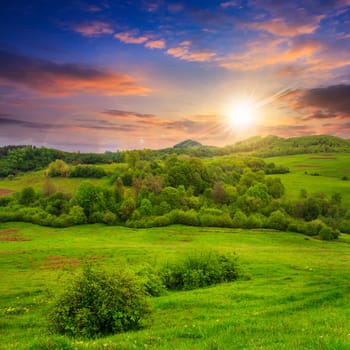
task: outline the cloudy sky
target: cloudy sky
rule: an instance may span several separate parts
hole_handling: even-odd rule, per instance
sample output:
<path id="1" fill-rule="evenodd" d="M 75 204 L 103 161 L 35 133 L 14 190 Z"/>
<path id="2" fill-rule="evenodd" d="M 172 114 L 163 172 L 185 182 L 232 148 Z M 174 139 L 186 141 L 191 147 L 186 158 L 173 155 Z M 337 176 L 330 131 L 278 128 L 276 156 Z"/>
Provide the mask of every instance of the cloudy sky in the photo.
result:
<path id="1" fill-rule="evenodd" d="M 171 1 L 155 0 L 90 0 L 6 0 L 1 3 L 0 23 L 0 144 L 32 144 L 70 150 L 103 152 L 107 150 L 169 147 L 185 139 L 191 138 L 208 145 L 226 145 L 253 135 L 276 135 L 287 137 L 317 134 L 329 134 L 350 138 L 350 0 L 317 1 L 313 0 L 280 1 L 274 0 Z"/>

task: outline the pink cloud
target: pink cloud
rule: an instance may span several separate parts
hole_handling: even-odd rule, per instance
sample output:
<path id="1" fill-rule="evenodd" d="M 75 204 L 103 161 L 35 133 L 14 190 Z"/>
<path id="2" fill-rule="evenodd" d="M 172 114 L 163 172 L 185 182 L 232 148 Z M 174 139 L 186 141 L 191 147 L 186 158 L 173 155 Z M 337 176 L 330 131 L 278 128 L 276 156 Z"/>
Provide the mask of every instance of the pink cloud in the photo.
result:
<path id="1" fill-rule="evenodd" d="M 131 31 L 127 32 L 123 32 L 115 34 L 114 37 L 118 39 L 122 42 L 130 44 L 142 44 L 146 42 L 149 38 L 146 36 L 137 36 L 135 32 Z"/>
<path id="2" fill-rule="evenodd" d="M 280 76 L 284 76 L 296 73 L 299 77 L 308 75 L 316 71 L 320 72 L 319 77 L 321 77 L 321 73 L 325 76 L 331 74 L 331 71 L 337 68 L 346 66 L 350 64 L 350 59 L 348 55 L 346 47 L 341 41 L 330 43 L 317 39 L 311 39 L 303 37 L 289 38 L 281 38 L 271 39 L 267 37 L 263 37 L 258 40 L 251 41 L 238 53 L 234 54 L 230 54 L 220 58 L 219 65 L 222 67 L 233 70 L 252 71 L 269 67 L 273 71 Z"/>
<path id="3" fill-rule="evenodd" d="M 197 62 L 207 62 L 212 61 L 212 60 L 216 54 L 215 52 L 207 50 L 203 50 L 193 51 L 191 52 L 188 46 L 183 45 L 178 47 L 168 49 L 166 52 L 167 54 L 177 58 L 181 60 Z"/>
<path id="4" fill-rule="evenodd" d="M 162 39 L 158 40 L 150 41 L 146 42 L 145 47 L 153 49 L 161 49 L 165 48 L 165 41 Z"/>
<path id="5" fill-rule="evenodd" d="M 85 23 L 73 25 L 72 28 L 75 32 L 79 33 L 84 36 L 89 37 L 97 37 L 102 35 L 113 34 L 113 30 L 110 25 L 110 24 L 106 22 L 95 21 L 91 23 Z"/>
<path id="6" fill-rule="evenodd" d="M 74 95 L 78 93 L 92 93 L 102 95 L 146 95 L 150 90 L 139 85 L 134 78 L 126 74 L 97 69 L 93 67 L 72 63 L 58 63 L 42 59 L 24 56 L 15 53 L 0 51 L 1 64 L 0 65 L 0 82 L 10 84 L 14 86 L 23 87 L 42 92 L 46 95 Z"/>
<path id="7" fill-rule="evenodd" d="M 232 0 L 230 1 L 228 1 L 220 3 L 220 7 L 225 8 L 234 7 L 239 5 L 238 1 Z"/>
<path id="8" fill-rule="evenodd" d="M 314 33 L 318 29 L 320 21 L 326 16 L 320 15 L 318 16 L 311 16 L 307 18 L 302 20 L 298 20 L 286 21 L 285 18 L 274 18 L 263 22 L 247 23 L 243 23 L 242 27 L 258 30 L 264 30 L 276 36 L 284 36 L 291 37 L 299 35 L 310 34 Z"/>

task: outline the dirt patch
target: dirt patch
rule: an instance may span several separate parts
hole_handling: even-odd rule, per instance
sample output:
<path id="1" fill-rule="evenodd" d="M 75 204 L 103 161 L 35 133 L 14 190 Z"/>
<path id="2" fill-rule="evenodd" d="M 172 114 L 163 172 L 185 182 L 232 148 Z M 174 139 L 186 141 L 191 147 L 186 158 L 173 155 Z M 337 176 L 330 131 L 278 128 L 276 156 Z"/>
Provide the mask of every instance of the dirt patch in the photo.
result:
<path id="1" fill-rule="evenodd" d="M 2 231 L 0 231 L 0 241 L 29 241 L 32 239 L 28 238 L 22 237 L 18 235 L 18 231 L 19 230 L 10 228 Z"/>
<path id="2" fill-rule="evenodd" d="M 77 258 L 69 258 L 62 256 L 47 256 L 43 262 L 38 267 L 42 270 L 52 269 L 71 268 L 76 268 L 80 262 L 81 259 Z"/>
<path id="3" fill-rule="evenodd" d="M 28 238 L 20 237 L 12 236 L 9 236 L 5 237 L 0 237 L 0 241 L 29 241 L 32 239 Z"/>
<path id="4" fill-rule="evenodd" d="M 182 239 L 179 241 L 184 242 L 190 242 L 193 240 L 189 239 Z"/>
<path id="5" fill-rule="evenodd" d="M 18 230 L 16 229 L 8 228 L 10 229 L 6 229 L 2 231 L 0 231 L 0 236 L 5 235 L 9 235 L 18 233 Z"/>
<path id="6" fill-rule="evenodd" d="M 9 189 L 0 189 L 0 196 L 4 196 L 12 193 L 16 191 L 14 191 Z"/>
<path id="7" fill-rule="evenodd" d="M 311 157 L 308 159 L 313 160 L 335 160 L 338 158 L 334 157 Z"/>
<path id="8" fill-rule="evenodd" d="M 305 165 L 299 164 L 301 165 L 296 165 L 293 167 L 300 168 L 319 168 L 322 166 L 310 165 Z"/>

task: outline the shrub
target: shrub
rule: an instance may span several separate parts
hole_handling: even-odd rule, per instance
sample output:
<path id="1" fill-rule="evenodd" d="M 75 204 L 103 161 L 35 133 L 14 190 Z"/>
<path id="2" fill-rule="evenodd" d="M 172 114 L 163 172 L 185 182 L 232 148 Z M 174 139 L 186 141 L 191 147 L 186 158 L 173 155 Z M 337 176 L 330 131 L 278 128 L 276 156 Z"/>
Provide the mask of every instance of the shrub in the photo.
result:
<path id="1" fill-rule="evenodd" d="M 20 193 L 19 203 L 23 205 L 28 206 L 34 202 L 36 198 L 36 194 L 33 188 L 31 187 L 24 187 Z"/>
<path id="2" fill-rule="evenodd" d="M 325 225 L 320 219 L 316 219 L 311 221 L 306 224 L 307 234 L 311 236 L 316 235 L 318 235 L 322 229 Z"/>
<path id="3" fill-rule="evenodd" d="M 324 225 L 324 226 L 320 231 L 318 235 L 320 239 L 325 240 L 332 240 L 338 238 L 339 234 L 339 232 L 326 225 Z"/>
<path id="4" fill-rule="evenodd" d="M 344 233 L 348 233 L 349 235 L 350 231 L 350 221 L 349 219 L 345 219 L 341 221 L 339 227 L 340 231 Z"/>
<path id="5" fill-rule="evenodd" d="M 183 290 L 188 290 L 207 286 L 218 283 L 233 281 L 239 277 L 239 272 L 236 255 L 232 254 L 224 255 L 216 252 L 208 251 L 204 251 L 188 255 L 182 260 L 173 264 L 169 264 L 163 269 L 162 274 L 165 284 L 168 289 Z"/>
<path id="6" fill-rule="evenodd" d="M 53 177 L 61 176 L 62 177 L 68 177 L 70 174 L 70 169 L 69 165 L 62 160 L 58 159 L 50 163 L 47 172 L 48 176 Z"/>
<path id="7" fill-rule="evenodd" d="M 265 227 L 266 222 L 266 218 L 264 215 L 257 213 L 253 214 L 252 214 L 248 217 L 246 225 L 247 228 L 261 228 Z"/>
<path id="8" fill-rule="evenodd" d="M 83 208 L 78 205 L 74 205 L 74 206 L 70 208 L 69 214 L 72 218 L 72 222 L 75 224 L 83 224 L 87 222 L 87 219 L 85 214 Z"/>
<path id="9" fill-rule="evenodd" d="M 237 228 L 241 228 L 246 226 L 247 222 L 247 217 L 241 210 L 237 210 L 234 215 L 233 218 L 233 227 Z"/>
<path id="10" fill-rule="evenodd" d="M 170 216 L 169 217 L 172 223 L 177 224 L 181 224 L 191 226 L 197 226 L 199 225 L 199 221 L 198 214 L 195 210 L 191 209 L 193 210 L 184 211 L 180 209 L 175 209 L 166 215 Z"/>
<path id="11" fill-rule="evenodd" d="M 277 211 L 272 212 L 269 218 L 267 223 L 268 227 L 274 229 L 278 230 L 283 231 L 287 229 L 289 223 L 289 219 L 288 216 L 279 210 L 275 210 Z"/>
<path id="12" fill-rule="evenodd" d="M 113 225 L 115 224 L 117 220 L 117 216 L 113 213 L 110 211 L 108 211 L 104 214 L 103 219 L 103 223 L 107 224 L 108 225 Z"/>
<path id="13" fill-rule="evenodd" d="M 142 283 L 141 284 L 131 272 L 125 270 L 119 269 L 112 274 L 105 271 L 95 269 L 88 265 L 84 267 L 82 272 L 72 279 L 71 283 L 66 283 L 67 286 L 63 293 L 57 298 L 49 315 L 49 322 L 53 330 L 59 333 L 82 337 L 95 337 L 100 335 L 111 334 L 138 328 L 142 325 L 144 317 L 150 312 L 149 307 L 146 301 Z"/>
<path id="14" fill-rule="evenodd" d="M 137 273 L 138 276 L 140 276 L 144 285 L 145 290 L 146 294 L 150 295 L 151 296 L 160 296 L 165 294 L 166 292 L 166 288 L 163 282 L 161 275 L 159 271 L 149 264 L 144 264 L 141 268 Z"/>

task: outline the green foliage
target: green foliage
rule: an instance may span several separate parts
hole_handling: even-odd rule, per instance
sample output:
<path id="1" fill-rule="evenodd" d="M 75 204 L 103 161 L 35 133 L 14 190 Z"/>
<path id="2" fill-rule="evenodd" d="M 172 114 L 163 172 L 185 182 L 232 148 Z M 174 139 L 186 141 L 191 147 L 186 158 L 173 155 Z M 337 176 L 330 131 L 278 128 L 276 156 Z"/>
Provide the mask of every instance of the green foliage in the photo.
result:
<path id="1" fill-rule="evenodd" d="M 49 164 L 49 166 L 47 172 L 48 176 L 53 177 L 58 177 L 56 176 L 65 177 L 69 177 L 70 173 L 70 168 L 68 164 L 62 160 L 58 159 Z"/>
<path id="2" fill-rule="evenodd" d="M 86 215 L 85 214 L 83 208 L 77 205 L 74 206 L 69 209 L 69 215 L 71 216 L 73 223 L 77 225 L 86 223 L 87 221 Z"/>
<path id="3" fill-rule="evenodd" d="M 102 222 L 108 225 L 115 225 L 117 221 L 117 217 L 116 214 L 115 214 L 108 210 L 104 215 L 103 218 Z"/>
<path id="4" fill-rule="evenodd" d="M 120 216 L 122 219 L 122 220 L 126 221 L 131 217 L 133 213 L 136 208 L 136 203 L 133 197 L 128 197 L 126 198 L 125 198 L 120 207 Z"/>
<path id="5" fill-rule="evenodd" d="M 184 211 L 179 209 L 175 209 L 168 213 L 167 216 L 172 224 L 181 224 L 191 226 L 198 226 L 200 222 L 198 213 L 195 210 L 191 209 L 193 210 Z"/>
<path id="6" fill-rule="evenodd" d="M 332 240 L 338 238 L 339 234 L 339 231 L 335 230 L 330 227 L 326 225 L 324 225 L 320 231 L 318 235 L 322 240 Z"/>
<path id="7" fill-rule="evenodd" d="M 141 204 L 139 210 L 142 216 L 143 215 L 151 215 L 152 213 L 152 203 L 147 198 L 143 198 L 145 199 L 142 199 Z"/>
<path id="8" fill-rule="evenodd" d="M 165 285 L 168 289 L 183 290 L 188 290 L 207 286 L 219 283 L 233 281 L 239 277 L 239 269 L 237 261 L 237 256 L 234 254 L 223 254 L 213 251 L 200 251 L 189 254 L 181 260 L 173 263 L 169 263 L 163 270 L 162 273 Z"/>
<path id="9" fill-rule="evenodd" d="M 147 295 L 158 297 L 158 296 L 165 295 L 167 291 L 162 278 L 161 273 L 156 267 L 151 265 L 145 262 L 137 272 L 137 275 L 140 276 L 141 280 L 144 285 L 144 288 Z"/>
<path id="10" fill-rule="evenodd" d="M 240 210 L 236 210 L 233 217 L 233 226 L 231 227 L 246 227 L 247 223 L 247 216 Z"/>
<path id="11" fill-rule="evenodd" d="M 97 213 L 104 211 L 106 205 L 103 194 L 100 188 L 94 185 L 89 182 L 82 182 L 78 188 L 75 198 L 78 205 L 83 208 L 85 214 L 89 221 L 91 220 L 93 223 L 93 217 L 96 217 Z"/>
<path id="12" fill-rule="evenodd" d="M 34 187 L 24 187 L 20 193 L 19 202 L 19 203 L 26 206 L 29 206 L 33 204 L 36 198 L 36 194 L 33 188 Z"/>
<path id="13" fill-rule="evenodd" d="M 110 152 L 104 155 L 57 153 L 55 160 L 44 150 L 14 148 L 4 149 L 4 159 L 10 157 L 14 162 L 35 160 L 35 154 L 47 155 L 45 162 L 49 161 L 52 175 L 67 176 L 69 167 L 70 176 L 95 177 L 91 182 L 81 182 L 77 179 L 69 178 L 47 178 L 42 172 L 24 175 L 19 186 L 18 175 L 12 180 L 2 180 L 7 184 L 3 188 L 21 190 L 29 184 L 33 185 L 35 195 L 16 193 L 8 200 L 1 200 L 0 206 L 10 213 L 1 215 L 3 221 L 15 217 L 22 220 L 59 227 L 84 223 L 124 224 L 131 227 L 141 227 L 162 226 L 169 224 L 199 225 L 213 227 L 261 228 L 272 227 L 286 230 L 292 218 L 291 228 L 302 233 L 318 235 L 320 229 L 306 223 L 320 220 L 332 228 L 347 231 L 343 208 L 348 204 L 347 188 L 348 184 L 341 181 L 339 171 L 335 174 L 330 165 L 324 167 L 338 182 L 336 191 L 328 192 L 327 196 L 322 193 L 315 194 L 301 181 L 294 180 L 295 172 L 299 172 L 305 178 L 303 164 L 310 166 L 334 163 L 324 161 L 327 157 L 294 156 L 293 161 L 288 158 L 271 159 L 273 162 L 250 156 L 235 156 L 232 149 L 207 148 L 208 154 L 204 157 L 202 146 L 197 149 L 183 148 L 160 151 L 142 150 L 144 151 Z M 256 146 L 267 147 L 282 140 L 278 138 L 254 138 L 237 146 L 240 151 L 254 151 Z M 294 139 L 288 142 L 295 144 L 312 145 L 317 148 L 317 140 L 326 146 L 334 139 L 316 137 L 315 139 Z M 290 196 L 291 186 L 285 191 L 285 179 L 291 179 L 296 196 Z M 107 163 L 113 161 L 120 162 L 109 165 L 85 165 L 98 162 Z M 348 162 L 349 156 L 342 155 L 342 170 Z M 301 188 L 308 188 L 309 195 L 305 190 L 302 197 L 297 196 Z M 271 214 L 277 211 L 287 216 L 287 222 L 283 221 L 281 215 Z M 282 180 L 268 174 L 283 173 Z M 320 167 L 320 173 L 323 180 L 325 170 Z M 109 173 L 109 178 L 96 179 Z M 36 209 L 26 211 L 22 206 Z M 42 184 L 42 195 L 38 190 Z M 221 156 L 211 158 L 212 154 Z M 289 166 L 291 173 L 285 171 Z M 62 195 L 70 191 L 71 195 Z"/>
<path id="14" fill-rule="evenodd" d="M 49 322 L 52 329 L 56 332 L 73 336 L 82 337 L 95 337 L 103 335 L 116 333 L 139 328 L 150 310 L 144 294 L 142 285 L 131 272 L 119 268 L 113 273 L 96 269 L 86 264 L 81 273 L 73 278 L 71 282 L 67 284 L 62 294 L 58 296 L 54 303 L 51 311 L 49 315 Z"/>
<path id="15" fill-rule="evenodd" d="M 277 211 L 272 212 L 268 220 L 267 224 L 269 228 L 271 228 L 282 231 L 286 230 L 288 228 L 289 220 L 288 216 L 286 214 L 279 210 L 275 210 Z"/>
<path id="16" fill-rule="evenodd" d="M 70 169 L 70 177 L 92 178 L 101 178 L 104 176 L 106 176 L 106 172 L 103 168 L 92 165 L 78 165 Z"/>

